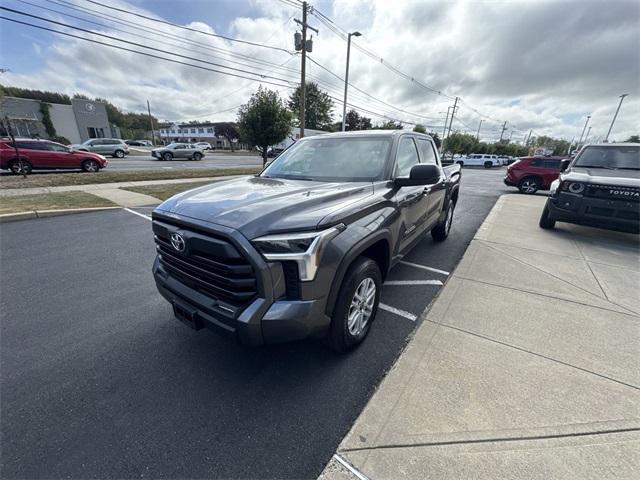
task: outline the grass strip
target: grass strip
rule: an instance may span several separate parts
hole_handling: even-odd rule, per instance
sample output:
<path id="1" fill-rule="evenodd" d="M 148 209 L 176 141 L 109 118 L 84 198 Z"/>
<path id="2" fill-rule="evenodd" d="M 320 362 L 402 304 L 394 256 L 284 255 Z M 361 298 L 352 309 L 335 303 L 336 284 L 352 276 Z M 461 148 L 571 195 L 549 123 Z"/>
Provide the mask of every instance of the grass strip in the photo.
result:
<path id="1" fill-rule="evenodd" d="M 175 184 L 146 185 L 131 187 L 122 187 L 121 189 L 143 194 L 149 195 L 162 200 L 166 200 L 174 195 L 190 189 L 213 183 L 206 180 L 206 182 L 195 182 Z"/>
<path id="2" fill-rule="evenodd" d="M 258 173 L 259 168 L 226 168 L 224 169 L 204 169 L 166 170 L 116 172 L 102 171 L 95 173 L 82 173 L 60 172 L 28 175 L 26 179 L 21 176 L 0 176 L 0 189 L 65 186 L 137 181 L 178 179 L 236 175 L 246 175 Z"/>
<path id="3" fill-rule="evenodd" d="M 4 197 L 0 199 L 0 214 L 4 214 L 25 212 L 37 210 L 50 210 L 61 209 L 84 208 L 118 206 L 106 199 L 88 193 L 75 191 L 73 192 L 62 192 Z"/>

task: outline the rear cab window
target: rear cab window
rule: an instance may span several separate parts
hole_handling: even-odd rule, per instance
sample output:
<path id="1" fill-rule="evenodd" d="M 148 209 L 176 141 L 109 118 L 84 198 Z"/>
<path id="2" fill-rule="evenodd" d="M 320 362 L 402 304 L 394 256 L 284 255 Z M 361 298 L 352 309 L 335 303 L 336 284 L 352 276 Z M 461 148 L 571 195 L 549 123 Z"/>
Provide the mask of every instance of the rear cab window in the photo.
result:
<path id="1" fill-rule="evenodd" d="M 417 148 L 414 139 L 409 136 L 405 136 L 400 139 L 396 157 L 396 177 L 408 177 L 410 171 L 413 166 L 420 163 Z"/>
<path id="2" fill-rule="evenodd" d="M 429 164 L 438 164 L 437 157 L 435 153 L 434 146 L 432 142 L 426 139 L 419 138 L 418 143 L 422 156 L 422 163 Z"/>

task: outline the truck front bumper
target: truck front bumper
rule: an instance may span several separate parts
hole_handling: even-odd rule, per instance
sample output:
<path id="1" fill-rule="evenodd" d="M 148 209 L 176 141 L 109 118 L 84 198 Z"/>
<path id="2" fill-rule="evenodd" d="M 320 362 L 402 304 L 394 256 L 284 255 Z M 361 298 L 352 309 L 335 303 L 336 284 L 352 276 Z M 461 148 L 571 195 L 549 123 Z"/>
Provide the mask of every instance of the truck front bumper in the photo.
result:
<path id="1" fill-rule="evenodd" d="M 561 192 L 547 200 L 547 207 L 549 211 L 549 218 L 558 221 L 630 233 L 640 233 L 640 203 L 632 201 L 615 200 L 587 197 L 567 192 Z"/>
<path id="2" fill-rule="evenodd" d="M 173 306 L 175 317 L 197 330 L 204 328 L 223 333 L 235 338 L 241 344 L 252 346 L 290 341 L 308 338 L 319 338 L 325 334 L 330 324 L 330 319 L 325 313 L 326 298 L 307 300 L 292 300 L 280 299 L 272 300 L 258 296 L 237 315 L 226 312 L 211 298 L 177 280 L 165 272 L 157 257 L 153 266 L 153 273 L 158 291 Z M 262 278 L 261 281 L 272 281 L 272 278 Z"/>

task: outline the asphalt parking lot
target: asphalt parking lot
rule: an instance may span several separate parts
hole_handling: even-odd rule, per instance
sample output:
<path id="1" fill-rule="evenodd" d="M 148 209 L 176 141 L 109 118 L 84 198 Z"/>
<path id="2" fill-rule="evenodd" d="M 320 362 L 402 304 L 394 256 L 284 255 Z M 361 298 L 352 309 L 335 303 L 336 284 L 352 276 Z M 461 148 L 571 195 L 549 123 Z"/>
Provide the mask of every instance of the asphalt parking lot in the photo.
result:
<path id="1" fill-rule="evenodd" d="M 417 318 L 435 297 L 499 195 L 516 191 L 502 185 L 503 170 L 464 170 L 460 200 L 449 240 L 439 245 L 426 238 L 391 273 L 381 299 L 384 304 L 364 345 L 348 355 L 336 355 L 318 342 L 301 342 L 249 350 L 209 331 L 194 332 L 173 318 L 170 306 L 157 294 L 150 271 L 155 253 L 149 220 L 125 210 L 4 223 L 0 232 L 2 286 L 1 387 L 2 478 L 135 478 L 316 478 L 415 329 Z M 148 214 L 151 209 L 137 209 L 137 213 Z"/>

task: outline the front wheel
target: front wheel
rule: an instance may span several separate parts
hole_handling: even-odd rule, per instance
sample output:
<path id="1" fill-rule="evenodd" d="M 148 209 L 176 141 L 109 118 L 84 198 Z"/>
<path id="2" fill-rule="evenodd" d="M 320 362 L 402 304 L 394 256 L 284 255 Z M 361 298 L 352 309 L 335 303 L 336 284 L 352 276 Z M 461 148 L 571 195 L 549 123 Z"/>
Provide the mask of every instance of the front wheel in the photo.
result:
<path id="1" fill-rule="evenodd" d="M 198 161 L 200 161 L 202 158 L 202 154 L 198 153 L 195 153 L 193 156 L 193 160 Z"/>
<path id="2" fill-rule="evenodd" d="M 484 164 L 484 168 L 489 169 L 493 167 L 493 163 L 490 161 L 485 161 Z"/>
<path id="3" fill-rule="evenodd" d="M 167 152 L 162 155 L 163 160 L 167 161 L 171 161 L 173 157 L 173 155 L 171 153 Z"/>
<path id="4" fill-rule="evenodd" d="M 329 331 L 326 340 L 328 345 L 335 351 L 344 352 L 354 348 L 364 340 L 375 317 L 378 307 L 382 282 L 382 275 L 376 262 L 366 257 L 359 257 L 350 267 L 346 274 L 341 287 L 336 305 L 333 313 Z"/>
<path id="5" fill-rule="evenodd" d="M 449 206 L 448 206 L 444 221 L 432 229 L 431 232 L 432 237 L 435 241 L 440 242 L 446 240 L 449 234 L 452 224 L 455 205 L 453 202 L 449 202 Z"/>
<path id="6" fill-rule="evenodd" d="M 100 167 L 97 161 L 90 159 L 83 161 L 81 165 L 83 171 L 86 172 L 98 172 L 100 168 Z"/>
<path id="7" fill-rule="evenodd" d="M 125 156 L 125 152 L 122 150 L 116 150 L 113 156 L 116 158 L 124 158 Z"/>
<path id="8" fill-rule="evenodd" d="M 556 221 L 551 218 L 550 215 L 550 211 L 546 202 L 539 221 L 539 226 L 544 229 L 553 229 L 555 226 Z"/>

